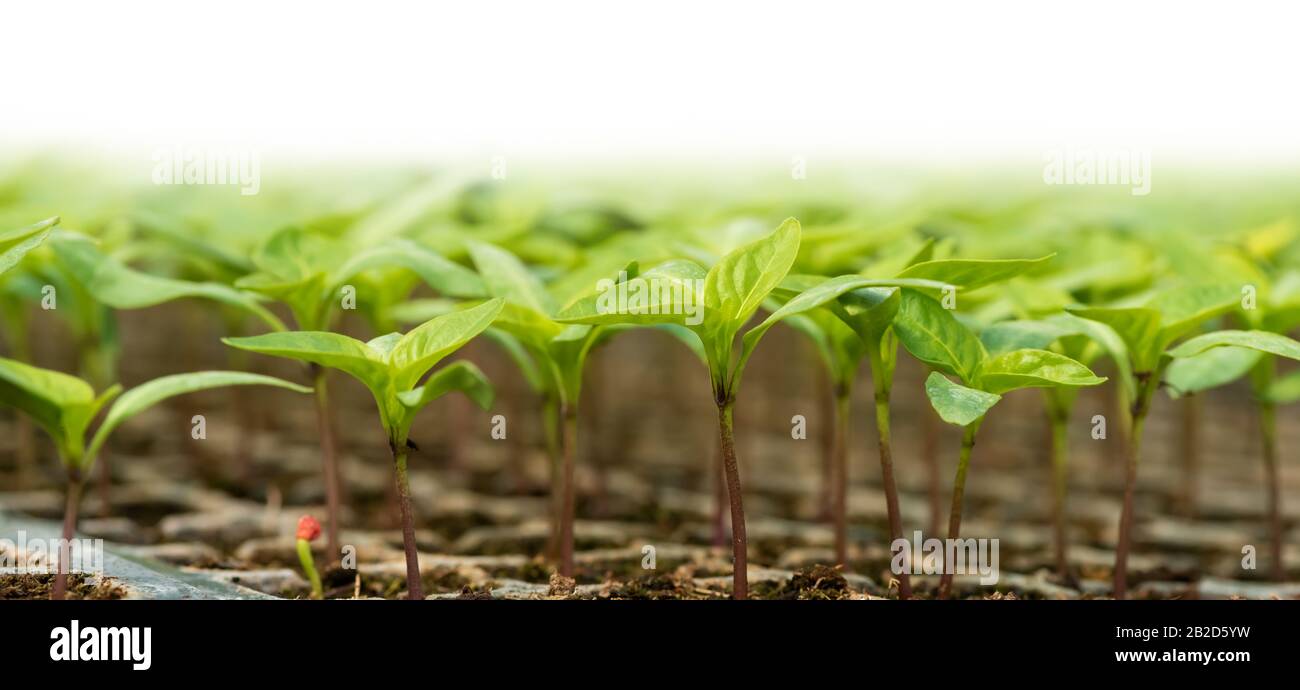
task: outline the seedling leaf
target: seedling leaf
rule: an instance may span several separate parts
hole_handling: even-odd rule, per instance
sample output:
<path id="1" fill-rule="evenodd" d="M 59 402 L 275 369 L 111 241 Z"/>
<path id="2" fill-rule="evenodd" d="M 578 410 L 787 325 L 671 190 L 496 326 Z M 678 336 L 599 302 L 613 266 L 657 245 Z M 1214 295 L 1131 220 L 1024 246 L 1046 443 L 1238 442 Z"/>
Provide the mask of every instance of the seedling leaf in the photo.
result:
<path id="1" fill-rule="evenodd" d="M 932 406 L 945 422 L 963 427 L 983 417 L 1000 399 L 1000 395 L 971 388 L 954 382 L 938 372 L 931 372 L 926 381 L 926 393 Z"/>

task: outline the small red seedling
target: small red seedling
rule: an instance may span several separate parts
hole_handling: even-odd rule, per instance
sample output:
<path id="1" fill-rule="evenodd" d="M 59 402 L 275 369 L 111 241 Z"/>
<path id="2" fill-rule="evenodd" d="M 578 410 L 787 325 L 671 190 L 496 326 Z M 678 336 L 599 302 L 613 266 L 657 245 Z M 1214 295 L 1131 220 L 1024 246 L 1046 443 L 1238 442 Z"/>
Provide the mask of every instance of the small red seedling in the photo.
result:
<path id="1" fill-rule="evenodd" d="M 300 518 L 297 528 L 297 552 L 305 573 L 311 582 L 312 590 L 312 598 L 319 599 L 323 598 L 323 592 L 321 580 L 315 567 L 311 551 L 310 542 L 316 539 L 321 533 L 321 526 L 315 518 L 309 515 L 305 515 Z"/>

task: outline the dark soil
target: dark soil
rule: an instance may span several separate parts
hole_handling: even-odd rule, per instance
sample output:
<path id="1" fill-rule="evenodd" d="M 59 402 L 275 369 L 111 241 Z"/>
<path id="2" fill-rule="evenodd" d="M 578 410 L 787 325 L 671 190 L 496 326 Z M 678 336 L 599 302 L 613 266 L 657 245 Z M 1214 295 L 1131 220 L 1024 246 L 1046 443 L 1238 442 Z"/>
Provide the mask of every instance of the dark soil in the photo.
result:
<path id="1" fill-rule="evenodd" d="M 52 574 L 9 574 L 0 576 L 0 599 L 48 599 L 52 590 L 56 576 Z M 83 574 L 75 573 L 68 576 L 68 587 L 65 597 L 70 600 L 104 600 L 121 599 L 126 595 L 125 591 L 106 578 L 93 582 Z"/>

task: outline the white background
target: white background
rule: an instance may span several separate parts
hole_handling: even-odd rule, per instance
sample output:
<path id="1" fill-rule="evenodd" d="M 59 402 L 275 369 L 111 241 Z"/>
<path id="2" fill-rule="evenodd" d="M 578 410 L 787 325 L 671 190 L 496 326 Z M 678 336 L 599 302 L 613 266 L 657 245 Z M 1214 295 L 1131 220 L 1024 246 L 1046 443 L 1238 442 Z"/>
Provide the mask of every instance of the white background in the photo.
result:
<path id="1" fill-rule="evenodd" d="M 526 154 L 576 158 L 587 156 L 883 156 L 913 160 L 1028 156 L 1066 145 L 1149 147 L 1164 154 L 1251 164 L 1300 160 L 1300 23 L 1294 3 L 979 2 L 847 3 L 562 2 L 346 3 L 225 2 L 11 3 L 0 10 L 0 151 L 55 145 L 124 148 L 227 142 L 322 154 L 363 153 L 422 157 Z"/>

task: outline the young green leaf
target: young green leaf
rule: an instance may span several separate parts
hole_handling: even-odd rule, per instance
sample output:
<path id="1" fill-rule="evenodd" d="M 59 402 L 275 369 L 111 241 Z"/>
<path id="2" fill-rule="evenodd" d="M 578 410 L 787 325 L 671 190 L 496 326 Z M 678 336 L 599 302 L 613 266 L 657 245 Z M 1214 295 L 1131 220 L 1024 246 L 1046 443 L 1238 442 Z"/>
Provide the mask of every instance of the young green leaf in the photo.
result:
<path id="1" fill-rule="evenodd" d="M 468 361 L 457 361 L 433 373 L 424 384 L 414 389 L 399 393 L 398 397 L 402 404 L 413 412 L 417 412 L 432 401 L 452 391 L 461 391 L 481 408 L 485 410 L 489 409 L 495 396 L 492 386 L 480 369 Z"/>
<path id="2" fill-rule="evenodd" d="M 929 373 L 925 385 L 926 394 L 935 410 L 945 422 L 963 427 L 972 423 L 984 416 L 1002 397 L 998 394 L 979 390 L 953 382 L 938 371 Z"/>
<path id="3" fill-rule="evenodd" d="M 977 387 L 987 392 L 1000 394 L 1027 387 L 1086 386 L 1098 385 L 1104 382 L 1105 378 L 1095 376 L 1089 368 L 1070 358 L 1051 351 L 1035 349 L 1021 349 L 991 357 L 983 361 L 976 375 Z"/>
<path id="4" fill-rule="evenodd" d="M 580 298 L 559 312 L 555 320 L 568 323 L 653 325 L 658 324 L 672 324 L 683 325 L 689 321 L 691 314 L 705 309 L 703 294 L 696 288 L 707 275 L 707 271 L 696 263 L 684 260 L 672 260 L 633 275 L 621 282 L 610 281 L 598 284 L 597 292 Z M 636 296 L 644 296 L 643 300 L 636 299 Z M 626 298 L 620 303 L 619 296 Z"/>
<path id="5" fill-rule="evenodd" d="M 1176 359 L 1167 366 L 1164 379 L 1171 397 L 1198 392 L 1224 385 L 1247 375 L 1260 360 L 1262 353 L 1253 349 L 1229 346 L 1211 348 L 1195 356 Z"/>
<path id="6" fill-rule="evenodd" d="M 52 242 L 53 251 L 95 300 L 112 308 L 125 310 L 145 308 L 180 298 L 191 297 L 209 299 L 245 310 L 260 319 L 274 329 L 283 330 L 284 324 L 260 304 L 254 295 L 217 283 L 184 281 L 150 275 L 133 269 L 102 252 L 87 238 L 68 236 Z"/>
<path id="7" fill-rule="evenodd" d="M 356 378 L 373 391 L 382 388 L 389 371 L 382 354 L 370 345 L 337 333 L 312 331 L 291 331 L 261 334 L 256 336 L 223 338 L 222 342 L 232 347 L 257 353 L 296 360 L 342 371 Z"/>
<path id="8" fill-rule="evenodd" d="M 82 441 L 87 427 L 104 403 L 121 389 L 116 387 L 97 398 L 91 386 L 80 379 L 60 372 L 36 367 L 6 358 L 0 358 L 0 403 L 10 406 L 27 415 L 53 438 L 66 461 L 78 462 L 83 454 Z"/>
<path id="9" fill-rule="evenodd" d="M 1112 329 L 1123 342 L 1133 367 L 1139 371 L 1148 372 L 1153 370 L 1158 362 L 1161 347 L 1160 338 L 1160 314 L 1157 310 L 1148 308 L 1072 308 L 1067 312 L 1083 319 L 1100 323 Z"/>
<path id="10" fill-rule="evenodd" d="M 49 236 L 53 229 L 61 220 L 56 216 L 26 227 L 11 231 L 0 233 L 0 274 L 4 273 L 15 266 L 26 254 L 41 244 Z"/>
<path id="11" fill-rule="evenodd" d="M 979 366 L 986 356 L 984 348 L 977 337 L 965 326 L 960 323 L 950 310 L 944 308 L 938 301 L 914 291 L 904 289 L 899 308 L 893 323 L 894 330 L 900 341 L 914 357 L 939 370 L 958 377 L 963 381 L 972 381 Z"/>
<path id="12" fill-rule="evenodd" d="M 955 259 L 930 260 L 910 265 L 897 275 L 898 278 L 917 278 L 938 281 L 965 291 L 971 291 L 995 283 L 1004 281 L 1041 266 L 1055 255 L 1048 255 L 1035 259 L 989 260 Z"/>
<path id="13" fill-rule="evenodd" d="M 157 378 L 128 390 L 116 399 L 91 440 L 84 461 L 87 466 L 92 463 L 108 437 L 121 423 L 168 398 L 188 393 L 220 387 L 239 385 L 267 385 L 309 394 L 313 389 L 270 376 L 232 371 L 202 371 L 190 373 L 171 375 Z"/>
<path id="14" fill-rule="evenodd" d="M 489 294 L 547 317 L 554 313 L 556 307 L 539 279 L 513 254 L 494 245 L 477 241 L 469 241 L 467 245 L 473 261 L 484 281 Z"/>
<path id="15" fill-rule="evenodd" d="M 732 335 L 754 314 L 767 296 L 784 278 L 798 253 L 800 230 L 799 222 L 790 217 L 773 232 L 727 254 L 707 272 L 704 286 L 705 322 L 715 324 L 709 331 L 719 330 Z"/>
<path id="16" fill-rule="evenodd" d="M 1193 357 L 1216 347 L 1235 347 L 1246 348 L 1291 359 L 1300 360 L 1300 343 L 1283 335 L 1262 331 L 1223 330 L 1209 333 L 1194 337 L 1169 351 L 1170 356 L 1177 358 Z"/>
<path id="17" fill-rule="evenodd" d="M 442 295 L 460 298 L 481 298 L 487 296 L 487 290 L 482 278 L 472 271 L 413 241 L 402 238 L 392 238 L 375 247 L 360 251 L 332 273 L 331 280 L 335 288 L 352 277 L 370 270 L 401 267 L 413 272 L 427 285 Z"/>

